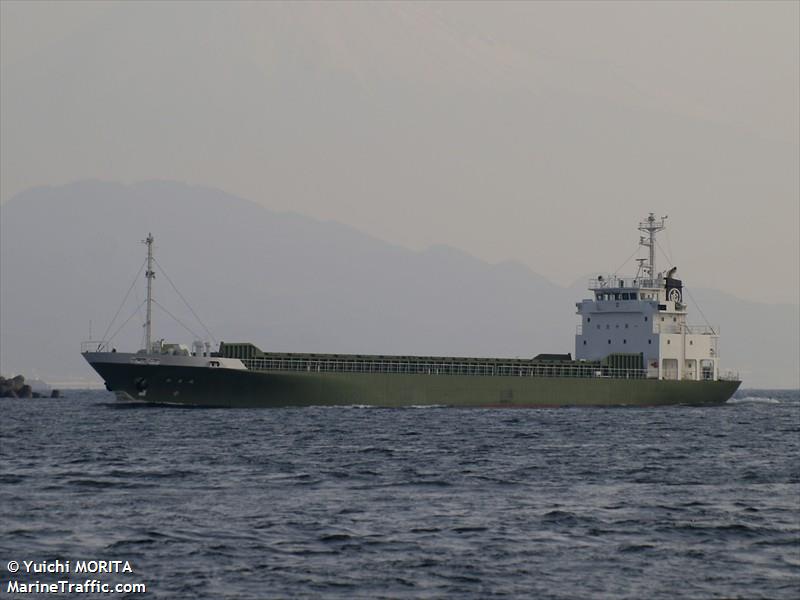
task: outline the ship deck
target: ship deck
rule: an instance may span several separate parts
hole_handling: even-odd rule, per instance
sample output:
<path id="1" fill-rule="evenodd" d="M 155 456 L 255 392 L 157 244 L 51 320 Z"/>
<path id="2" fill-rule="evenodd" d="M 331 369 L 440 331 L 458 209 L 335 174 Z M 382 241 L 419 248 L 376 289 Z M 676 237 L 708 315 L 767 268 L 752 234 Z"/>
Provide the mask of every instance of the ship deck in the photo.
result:
<path id="1" fill-rule="evenodd" d="M 531 359 L 430 356 L 282 353 L 263 352 L 251 344 L 221 344 L 219 355 L 226 358 L 237 358 L 251 371 L 313 372 L 322 373 L 355 373 L 472 376 L 489 377 L 541 377 L 645 379 L 648 372 L 643 368 L 641 355 L 616 355 L 605 361 L 581 361 L 571 360 L 568 355 L 540 355 Z"/>

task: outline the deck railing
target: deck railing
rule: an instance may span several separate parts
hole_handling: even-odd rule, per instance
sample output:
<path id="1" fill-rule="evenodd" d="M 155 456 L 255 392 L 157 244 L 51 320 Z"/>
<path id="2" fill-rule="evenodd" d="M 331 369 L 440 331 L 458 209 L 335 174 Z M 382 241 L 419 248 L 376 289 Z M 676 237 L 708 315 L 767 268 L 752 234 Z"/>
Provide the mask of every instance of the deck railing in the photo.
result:
<path id="1" fill-rule="evenodd" d="M 81 353 L 94 352 L 106 352 L 110 351 L 110 345 L 108 341 L 94 340 L 90 340 L 81 342 Z"/>
<path id="2" fill-rule="evenodd" d="M 662 333 L 679 334 L 681 333 L 719 336 L 719 327 L 715 327 L 699 325 L 683 325 L 675 323 L 663 323 L 654 322 L 652 328 L 652 334 Z M 576 329 L 576 335 L 583 335 L 583 330 L 582 324 L 577 324 Z"/>
<path id="3" fill-rule="evenodd" d="M 628 289 L 632 288 L 639 289 L 653 289 L 664 288 L 663 278 L 653 278 L 620 277 L 610 274 L 599 274 L 588 281 L 588 289 L 592 290 L 611 289 Z"/>
<path id="4" fill-rule="evenodd" d="M 715 327 L 700 325 L 687 325 L 678 323 L 664 322 L 666 323 L 653 322 L 653 333 L 659 333 L 680 334 L 682 333 L 719 336 L 719 327 Z"/>
<path id="5" fill-rule="evenodd" d="M 398 374 L 431 375 L 541 377 L 578 378 L 607 378 L 640 379 L 646 378 L 648 372 L 643 369 L 613 369 L 591 364 L 570 364 L 548 363 L 513 364 L 471 362 L 467 363 L 445 362 L 370 360 L 306 359 L 276 358 L 242 359 L 243 364 L 250 370 L 259 371 L 275 371 L 329 373 Z"/>
<path id="6" fill-rule="evenodd" d="M 731 370 L 727 370 L 718 374 L 718 379 L 728 381 L 741 381 L 739 373 L 736 371 Z"/>

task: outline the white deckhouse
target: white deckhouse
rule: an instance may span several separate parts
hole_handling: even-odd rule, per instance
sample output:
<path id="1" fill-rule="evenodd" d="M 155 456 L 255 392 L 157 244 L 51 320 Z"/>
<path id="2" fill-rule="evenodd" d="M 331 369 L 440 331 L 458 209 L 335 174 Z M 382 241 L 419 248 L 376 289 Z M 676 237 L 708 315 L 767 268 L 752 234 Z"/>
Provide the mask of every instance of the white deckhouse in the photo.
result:
<path id="1" fill-rule="evenodd" d="M 687 324 L 687 307 L 684 302 L 682 282 L 674 277 L 676 268 L 671 268 L 665 273 L 657 273 L 655 265 L 656 233 L 664 229 L 666 216 L 658 220 L 652 213 L 640 224 L 638 229 L 649 236 L 640 238 L 640 244 L 649 249 L 649 258 L 638 259 L 639 267 L 636 277 L 623 277 L 600 275 L 590 281 L 589 288 L 595 296 L 577 303 L 577 313 L 582 319 L 576 335 L 576 358 L 586 360 L 602 360 L 612 353 L 641 354 L 649 378 L 673 380 L 717 380 L 719 376 L 718 353 L 718 329 L 707 326 L 691 326 Z"/>

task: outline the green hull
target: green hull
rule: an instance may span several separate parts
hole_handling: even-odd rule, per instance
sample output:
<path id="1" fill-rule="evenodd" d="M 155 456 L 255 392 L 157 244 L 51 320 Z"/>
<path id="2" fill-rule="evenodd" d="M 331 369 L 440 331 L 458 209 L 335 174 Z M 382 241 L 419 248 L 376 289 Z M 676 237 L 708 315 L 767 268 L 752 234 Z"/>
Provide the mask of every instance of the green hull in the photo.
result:
<path id="1" fill-rule="evenodd" d="M 706 405 L 721 404 L 730 398 L 739 386 L 739 381 L 674 381 L 642 379 L 436 375 L 360 373 L 327 373 L 241 370 L 138 365 L 94 362 L 93 366 L 106 382 L 107 388 L 123 396 L 147 402 L 226 407 L 278 407 L 356 405 L 391 407 L 415 406 L 514 407 L 612 406 Z M 148 382 L 143 394 L 141 380 Z"/>

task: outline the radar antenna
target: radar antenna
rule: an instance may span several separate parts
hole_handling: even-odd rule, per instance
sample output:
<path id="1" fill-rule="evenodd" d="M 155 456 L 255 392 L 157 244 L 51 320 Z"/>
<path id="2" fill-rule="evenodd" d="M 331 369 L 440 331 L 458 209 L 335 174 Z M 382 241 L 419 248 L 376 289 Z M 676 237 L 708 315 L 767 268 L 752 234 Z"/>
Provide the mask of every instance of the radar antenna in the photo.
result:
<path id="1" fill-rule="evenodd" d="M 655 214 L 651 212 L 647 218 L 639 224 L 638 230 L 649 234 L 648 238 L 640 237 L 640 245 L 649 248 L 649 261 L 644 264 L 644 271 L 648 274 L 650 279 L 654 280 L 656 276 L 655 258 L 656 238 L 656 233 L 665 229 L 665 221 L 668 216 L 664 216 L 659 220 L 656 219 Z"/>

